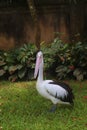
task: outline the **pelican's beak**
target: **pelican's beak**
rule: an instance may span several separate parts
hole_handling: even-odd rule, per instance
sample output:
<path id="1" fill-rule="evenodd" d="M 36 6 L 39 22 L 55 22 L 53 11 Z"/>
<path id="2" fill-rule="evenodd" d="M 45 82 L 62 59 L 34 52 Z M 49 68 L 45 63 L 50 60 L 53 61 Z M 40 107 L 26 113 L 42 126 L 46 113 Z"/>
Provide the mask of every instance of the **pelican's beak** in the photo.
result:
<path id="1" fill-rule="evenodd" d="M 36 60 L 36 62 L 34 74 L 34 78 L 36 78 L 39 70 L 39 68 L 41 61 L 41 57 L 39 55 Z"/>

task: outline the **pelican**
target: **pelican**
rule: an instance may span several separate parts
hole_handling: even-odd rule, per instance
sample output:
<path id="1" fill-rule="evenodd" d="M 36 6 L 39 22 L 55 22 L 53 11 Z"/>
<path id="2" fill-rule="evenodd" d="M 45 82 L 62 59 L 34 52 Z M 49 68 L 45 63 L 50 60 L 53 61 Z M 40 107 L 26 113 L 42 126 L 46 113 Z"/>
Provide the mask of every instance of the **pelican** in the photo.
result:
<path id="1" fill-rule="evenodd" d="M 43 63 L 44 65 L 43 59 L 43 55 L 42 51 L 39 51 L 36 56 L 36 62 L 34 74 L 34 78 L 36 78 L 38 74 L 38 76 L 36 86 L 36 88 L 40 95 L 49 100 L 52 100 L 50 101 L 54 104 L 53 105 L 50 110 L 52 112 L 54 112 L 56 110 L 58 102 L 60 104 L 68 104 L 72 105 L 74 104 L 73 102 L 74 96 L 71 88 L 66 84 L 62 82 L 57 82 L 59 83 L 52 81 L 54 80 L 43 80 Z"/>

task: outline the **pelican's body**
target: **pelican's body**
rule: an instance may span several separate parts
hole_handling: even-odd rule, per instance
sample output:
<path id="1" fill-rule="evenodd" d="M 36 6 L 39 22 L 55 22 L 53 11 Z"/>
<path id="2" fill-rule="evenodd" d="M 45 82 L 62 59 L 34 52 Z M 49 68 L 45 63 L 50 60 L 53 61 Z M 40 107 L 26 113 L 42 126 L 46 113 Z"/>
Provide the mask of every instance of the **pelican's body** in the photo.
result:
<path id="1" fill-rule="evenodd" d="M 60 83 L 57 83 L 52 80 L 43 80 L 43 55 L 41 51 L 37 53 L 37 57 L 34 76 L 36 79 L 36 77 L 38 73 L 38 77 L 36 85 L 37 90 L 39 93 L 41 95 L 45 98 L 49 99 L 50 100 L 51 100 L 54 105 L 54 106 L 53 105 L 52 110 L 53 111 L 54 111 L 56 107 L 55 107 L 54 107 L 55 105 L 56 106 L 57 103 L 68 104 L 73 104 L 73 101 L 74 97 L 72 91 L 72 90 L 67 84 L 59 82 Z"/>

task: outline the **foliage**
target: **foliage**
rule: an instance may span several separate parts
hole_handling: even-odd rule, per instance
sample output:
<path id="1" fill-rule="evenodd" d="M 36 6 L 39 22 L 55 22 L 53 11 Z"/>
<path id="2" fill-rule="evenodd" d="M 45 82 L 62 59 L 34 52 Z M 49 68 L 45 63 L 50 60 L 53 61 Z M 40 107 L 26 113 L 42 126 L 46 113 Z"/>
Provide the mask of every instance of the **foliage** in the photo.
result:
<path id="1" fill-rule="evenodd" d="M 50 70 L 53 72 L 51 73 L 56 72 L 57 76 L 59 79 L 70 78 L 76 78 L 78 80 L 82 80 L 86 78 L 87 78 L 87 44 L 85 43 L 80 42 L 72 44 L 66 44 L 62 42 L 59 38 L 56 38 L 51 45 L 47 47 L 48 46 L 44 47 L 47 49 L 43 49 L 43 45 L 42 48 L 42 49 L 44 53 L 45 64 L 46 70 Z"/>
<path id="2" fill-rule="evenodd" d="M 35 46 L 32 44 L 24 44 L 23 46 L 17 49 L 10 51 L 6 52 L 2 51 L 4 52 L 1 51 L 0 54 L 1 52 L 0 59 L 0 76 L 4 76 L 5 78 L 5 76 L 11 81 L 15 81 L 19 79 L 23 79 L 23 78 L 27 77 L 27 79 L 31 78 L 31 73 L 34 67 L 35 55 L 34 57 L 35 50 Z"/>
<path id="3" fill-rule="evenodd" d="M 44 59 L 44 69 L 46 73 L 47 74 L 52 75 L 58 78 L 59 79 L 67 79 L 65 78 L 73 79 L 82 80 L 87 78 L 87 46 L 86 42 L 81 42 L 69 44 L 63 43 L 61 39 L 57 38 L 55 38 L 53 42 L 50 44 L 45 44 L 43 41 L 41 44 L 41 50 L 43 51 Z M 36 49 L 34 44 L 24 44 L 23 46 L 19 48 L 8 52 L 0 51 L 0 77 L 6 77 L 11 81 L 23 80 L 27 79 L 32 79 L 34 70 L 36 54 Z"/>
<path id="4" fill-rule="evenodd" d="M 86 43 L 79 42 L 78 43 L 73 45 L 72 47 L 71 54 L 72 57 L 71 58 L 73 64 L 75 68 L 73 72 L 73 75 L 78 78 L 76 79 L 79 80 L 86 78 L 85 77 L 87 78 L 87 43 L 85 42 Z"/>

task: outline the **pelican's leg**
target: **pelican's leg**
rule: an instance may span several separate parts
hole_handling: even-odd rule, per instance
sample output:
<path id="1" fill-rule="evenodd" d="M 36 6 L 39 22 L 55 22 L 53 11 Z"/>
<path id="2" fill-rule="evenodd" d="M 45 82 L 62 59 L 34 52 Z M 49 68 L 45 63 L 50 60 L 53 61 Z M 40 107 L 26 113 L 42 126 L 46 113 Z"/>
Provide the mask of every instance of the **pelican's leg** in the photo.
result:
<path id="1" fill-rule="evenodd" d="M 57 105 L 55 104 L 51 107 L 50 112 L 55 112 L 56 108 L 57 110 Z"/>

